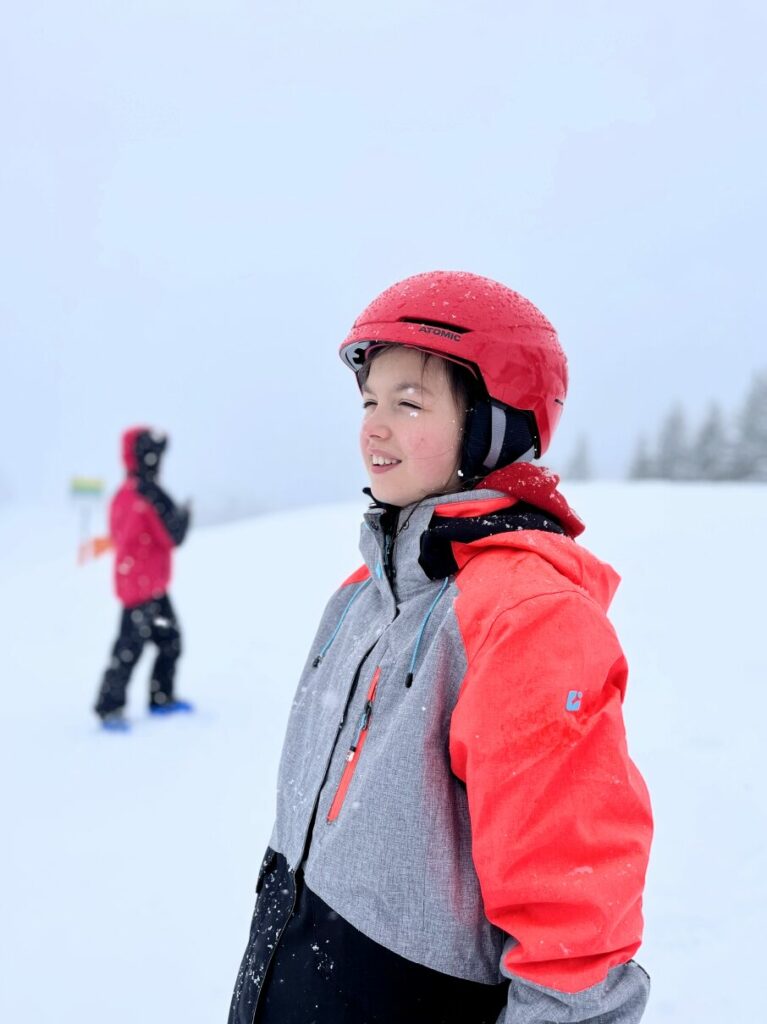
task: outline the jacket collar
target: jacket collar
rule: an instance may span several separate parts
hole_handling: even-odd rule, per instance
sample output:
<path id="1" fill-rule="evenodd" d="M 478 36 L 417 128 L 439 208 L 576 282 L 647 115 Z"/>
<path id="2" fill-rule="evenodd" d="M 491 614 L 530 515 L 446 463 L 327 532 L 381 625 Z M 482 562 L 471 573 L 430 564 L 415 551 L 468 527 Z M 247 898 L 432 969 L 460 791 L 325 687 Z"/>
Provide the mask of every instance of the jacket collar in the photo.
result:
<path id="1" fill-rule="evenodd" d="M 366 514 L 360 548 L 373 578 L 399 602 L 414 592 L 457 571 L 453 543 L 470 544 L 492 536 L 519 531 L 542 531 L 574 538 L 585 530 L 583 522 L 558 490 L 559 477 L 545 467 L 520 461 L 493 472 L 475 490 L 426 498 L 403 508 L 375 503 Z"/>
<path id="2" fill-rule="evenodd" d="M 494 488 L 507 495 L 552 516 L 557 520 L 565 534 L 572 538 L 580 535 L 585 529 L 585 524 L 571 507 L 558 489 L 560 477 L 547 468 L 533 463 L 516 462 L 493 472 L 481 482 L 484 487 Z"/>
<path id="3" fill-rule="evenodd" d="M 393 506 L 375 505 L 365 513 L 360 542 L 360 550 L 372 576 L 382 590 L 392 593 L 397 603 L 417 592 L 433 585 L 433 578 L 423 568 L 420 561 L 422 536 L 427 530 L 436 514 L 459 520 L 509 507 L 514 504 L 514 499 L 496 490 L 483 489 L 425 498 L 421 501 L 399 509 Z"/>

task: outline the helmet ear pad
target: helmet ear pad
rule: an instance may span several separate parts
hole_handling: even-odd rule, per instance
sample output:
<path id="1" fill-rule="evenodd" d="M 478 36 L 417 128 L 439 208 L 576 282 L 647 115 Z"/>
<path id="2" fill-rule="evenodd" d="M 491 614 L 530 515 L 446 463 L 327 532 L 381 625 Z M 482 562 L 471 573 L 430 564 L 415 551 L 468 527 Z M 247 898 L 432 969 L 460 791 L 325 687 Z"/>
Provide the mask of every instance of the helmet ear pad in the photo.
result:
<path id="1" fill-rule="evenodd" d="M 465 482 L 486 476 L 494 470 L 517 461 L 525 457 L 531 459 L 538 453 L 538 444 L 530 413 L 516 409 L 492 399 L 478 398 L 471 405 L 467 413 L 463 437 L 460 474 Z"/>

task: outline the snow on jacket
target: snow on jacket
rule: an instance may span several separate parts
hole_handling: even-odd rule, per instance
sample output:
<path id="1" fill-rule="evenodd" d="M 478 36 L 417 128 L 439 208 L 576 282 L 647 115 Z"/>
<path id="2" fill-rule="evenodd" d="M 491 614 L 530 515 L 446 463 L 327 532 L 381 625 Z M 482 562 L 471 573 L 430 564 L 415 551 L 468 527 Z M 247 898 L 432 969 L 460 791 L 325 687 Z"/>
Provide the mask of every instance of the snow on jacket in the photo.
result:
<path id="1" fill-rule="evenodd" d="M 154 479 L 142 472 L 136 456 L 137 445 L 147 428 L 137 427 L 125 432 L 122 439 L 123 457 L 128 476 L 112 500 L 109 513 L 110 533 L 115 552 L 114 585 L 119 600 L 129 608 L 167 593 L 171 578 L 171 550 L 183 541 L 189 522 L 188 512 L 178 507 Z"/>
<path id="2" fill-rule="evenodd" d="M 294 873 L 302 866 L 307 887 L 358 931 L 403 958 L 451 976 L 492 985 L 509 978 L 507 1022 L 600 1021 L 630 1024 L 640 1019 L 647 996 L 648 978 L 631 959 L 642 939 L 641 898 L 651 834 L 651 816 L 646 788 L 627 751 L 621 708 L 628 670 L 619 642 L 605 614 L 619 580 L 614 571 L 562 533 L 534 527 L 535 510 L 496 490 L 432 498 L 399 513 L 394 547 L 381 508 L 366 514 L 360 545 L 366 564 L 337 591 L 326 610 L 292 705 L 279 773 L 276 821 L 270 844 Z M 512 509 L 522 520 L 475 540 L 449 540 L 473 532 Z M 267 971 L 250 965 L 257 986 Z"/>

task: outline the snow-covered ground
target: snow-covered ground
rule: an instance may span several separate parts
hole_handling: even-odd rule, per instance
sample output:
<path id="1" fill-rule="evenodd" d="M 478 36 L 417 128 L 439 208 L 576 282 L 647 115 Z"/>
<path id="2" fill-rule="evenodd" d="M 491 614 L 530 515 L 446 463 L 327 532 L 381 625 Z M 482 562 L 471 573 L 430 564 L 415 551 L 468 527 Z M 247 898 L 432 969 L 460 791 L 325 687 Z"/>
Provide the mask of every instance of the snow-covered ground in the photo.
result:
<path id="1" fill-rule="evenodd" d="M 55 1020 L 67 1024 L 215 1024 L 223 1021 L 249 922 L 258 863 L 270 831 L 277 760 L 289 702 L 319 614 L 331 589 L 360 562 L 356 550 L 360 505 L 312 508 L 196 531 L 178 555 L 173 593 L 186 640 L 177 691 L 197 702 L 199 713 L 180 720 L 149 720 L 144 711 L 147 652 L 130 691 L 131 735 L 110 735 L 99 732 L 89 710 L 117 623 L 118 607 L 111 596 L 109 558 L 79 569 L 75 564 L 76 520 L 72 509 L 34 513 L 0 510 L 0 616 L 3 644 L 0 762 L 3 816 L 0 1020 L 9 1022 Z M 739 1024 L 753 1021 L 753 985 L 762 975 L 761 936 L 767 928 L 767 831 L 764 754 L 766 679 L 767 487 L 754 486 L 581 484 L 565 490 L 589 526 L 583 541 L 624 575 L 612 612 L 633 669 L 626 711 L 631 750 L 649 782 L 656 812 L 657 832 L 646 903 L 647 936 L 639 958 L 653 975 L 653 994 L 646 1023 Z"/>

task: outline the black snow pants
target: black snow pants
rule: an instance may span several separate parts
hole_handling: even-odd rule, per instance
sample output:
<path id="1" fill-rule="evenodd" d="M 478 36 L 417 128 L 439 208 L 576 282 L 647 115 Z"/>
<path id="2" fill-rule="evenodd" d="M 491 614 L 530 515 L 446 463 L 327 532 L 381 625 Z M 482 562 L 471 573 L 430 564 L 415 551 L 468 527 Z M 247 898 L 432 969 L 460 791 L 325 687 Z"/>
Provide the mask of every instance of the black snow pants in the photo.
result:
<path id="1" fill-rule="evenodd" d="M 161 706 L 173 699 L 174 678 L 177 661 L 181 653 L 181 636 L 178 621 L 168 596 L 163 595 L 157 598 L 136 606 L 124 608 L 121 616 L 118 637 L 113 647 L 110 662 L 104 674 L 95 708 L 96 713 L 102 717 L 124 706 L 128 683 L 146 643 L 151 642 L 158 648 L 150 680 L 149 705 Z"/>
<path id="2" fill-rule="evenodd" d="M 228 1024 L 495 1024 L 507 1000 L 508 982 L 487 985 L 450 976 L 404 959 L 356 930 L 307 887 L 301 872 L 291 873 L 284 857 L 269 848 L 263 862 L 257 886 L 258 895 L 249 941 L 235 986 Z"/>

